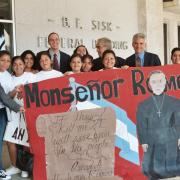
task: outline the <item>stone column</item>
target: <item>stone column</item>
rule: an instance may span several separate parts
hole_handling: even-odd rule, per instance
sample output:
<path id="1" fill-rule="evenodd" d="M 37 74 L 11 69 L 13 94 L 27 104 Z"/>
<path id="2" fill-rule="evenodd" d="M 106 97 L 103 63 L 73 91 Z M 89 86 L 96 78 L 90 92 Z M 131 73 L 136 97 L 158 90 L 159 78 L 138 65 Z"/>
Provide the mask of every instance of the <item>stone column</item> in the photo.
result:
<path id="1" fill-rule="evenodd" d="M 178 35 L 177 31 L 178 23 L 177 24 L 176 20 L 171 20 L 170 22 L 169 20 L 168 28 L 169 26 L 168 30 L 169 28 L 168 36 L 169 34 L 168 42 L 169 46 L 168 47 L 169 51 L 168 58 L 168 63 L 171 63 L 171 51 L 173 48 L 178 46 Z"/>
<path id="2" fill-rule="evenodd" d="M 171 51 L 173 48 L 178 46 L 178 34 L 177 32 L 180 19 L 180 15 L 178 14 L 166 11 L 164 11 L 164 21 L 167 25 L 168 33 L 168 63 L 171 63 Z"/>
<path id="3" fill-rule="evenodd" d="M 164 52 L 163 33 L 163 5 L 162 0 L 137 0 L 138 16 L 138 30 L 146 35 L 147 39 L 147 51 L 158 54 L 161 60 L 161 63 L 164 64 Z"/>

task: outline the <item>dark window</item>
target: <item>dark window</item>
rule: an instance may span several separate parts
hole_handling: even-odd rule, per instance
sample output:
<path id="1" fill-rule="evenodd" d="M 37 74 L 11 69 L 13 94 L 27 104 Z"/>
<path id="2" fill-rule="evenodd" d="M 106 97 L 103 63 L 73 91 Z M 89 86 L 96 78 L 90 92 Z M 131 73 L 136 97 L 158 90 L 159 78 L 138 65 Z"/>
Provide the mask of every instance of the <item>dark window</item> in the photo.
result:
<path id="1" fill-rule="evenodd" d="M 163 24 L 163 28 L 164 42 L 164 64 L 167 64 L 168 60 L 167 51 L 167 24 L 165 23 Z"/>
<path id="2" fill-rule="evenodd" d="M 11 0 L 0 0 L 0 19 L 12 20 L 11 5 Z"/>
<path id="3" fill-rule="evenodd" d="M 178 26 L 178 47 L 180 47 L 180 26 Z"/>
<path id="4" fill-rule="evenodd" d="M 174 0 L 163 0 L 163 2 L 172 2 Z"/>
<path id="5" fill-rule="evenodd" d="M 15 44 L 13 36 L 14 28 L 14 17 L 12 15 L 13 10 L 12 9 L 13 4 L 14 0 L 0 0 L 0 50 L 7 50 L 14 54 L 15 48 L 14 46 Z"/>
<path id="6" fill-rule="evenodd" d="M 13 52 L 13 42 L 12 33 L 13 35 L 12 30 L 13 32 L 12 28 L 12 24 L 10 23 L 4 23 L 0 22 L 0 50 L 7 50 L 11 52 L 12 54 Z"/>

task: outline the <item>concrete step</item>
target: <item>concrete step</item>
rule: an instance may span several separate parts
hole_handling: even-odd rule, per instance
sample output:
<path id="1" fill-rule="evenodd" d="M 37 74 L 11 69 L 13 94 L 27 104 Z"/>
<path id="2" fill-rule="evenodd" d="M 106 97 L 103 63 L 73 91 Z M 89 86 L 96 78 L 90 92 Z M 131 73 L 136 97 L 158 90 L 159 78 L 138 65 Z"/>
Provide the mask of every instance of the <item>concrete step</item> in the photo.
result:
<path id="1" fill-rule="evenodd" d="M 28 178 L 24 178 L 20 177 L 20 174 L 15 174 L 17 175 L 14 175 L 10 178 L 13 180 L 32 180 L 32 177 Z"/>

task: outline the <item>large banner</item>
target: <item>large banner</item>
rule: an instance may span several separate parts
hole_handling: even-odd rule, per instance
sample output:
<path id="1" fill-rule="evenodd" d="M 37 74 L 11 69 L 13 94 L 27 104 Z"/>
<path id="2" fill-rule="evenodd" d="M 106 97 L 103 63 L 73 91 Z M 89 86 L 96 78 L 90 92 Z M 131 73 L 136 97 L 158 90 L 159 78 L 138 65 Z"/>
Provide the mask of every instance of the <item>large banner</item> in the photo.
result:
<path id="1" fill-rule="evenodd" d="M 120 177 L 125 180 L 144 180 L 150 178 L 164 178 L 178 176 L 180 161 L 180 152 L 178 147 L 180 136 L 179 124 L 180 120 L 180 110 L 179 106 L 180 98 L 180 80 L 179 65 L 170 65 L 162 67 L 130 68 L 127 70 L 117 69 L 98 72 L 82 73 L 44 81 L 27 85 L 24 88 L 24 97 L 29 138 L 31 149 L 34 154 L 34 163 L 33 176 L 35 180 L 44 180 L 48 179 L 57 180 L 82 180 L 99 178 L 104 177 L 112 177 L 112 171 L 105 172 L 103 167 L 105 156 L 113 158 L 110 146 L 105 144 L 112 141 L 111 135 L 113 130 L 114 116 L 116 120 L 116 128 L 115 132 L 114 153 L 115 161 L 112 159 L 107 166 L 112 168 L 112 162 L 114 162 L 114 170 L 113 174 Z M 67 175 L 56 168 L 56 162 L 60 156 L 59 164 L 66 164 L 68 159 L 69 161 L 74 160 L 75 163 L 69 164 L 70 170 Z M 47 154 L 51 151 L 46 147 L 52 147 L 58 155 L 50 161 Z M 87 157 L 96 157 L 96 161 L 81 165 L 80 160 L 85 159 L 88 161 Z M 54 173 L 51 177 L 47 177 L 50 171 L 49 166 L 52 168 L 54 163 Z M 63 123 L 64 121 L 77 122 L 82 121 L 82 123 L 74 125 L 74 123 L 67 124 Z M 67 147 L 72 148 L 73 145 L 73 153 L 76 152 L 76 156 L 67 151 Z M 74 127 L 78 128 L 81 133 L 74 131 Z M 107 127 L 107 119 L 112 122 Z M 79 112 L 84 115 L 79 117 Z M 59 137 L 55 142 L 54 137 Z M 86 142 L 83 145 L 79 142 Z M 92 133 L 88 130 L 93 129 Z M 50 142 L 52 138 L 54 143 Z M 73 144 L 70 145 L 70 139 Z M 49 130 L 50 134 L 46 135 Z M 93 151 L 87 150 L 88 149 L 93 149 Z M 107 111 L 105 109 L 113 109 Z M 83 148 L 87 146 L 91 148 Z"/>

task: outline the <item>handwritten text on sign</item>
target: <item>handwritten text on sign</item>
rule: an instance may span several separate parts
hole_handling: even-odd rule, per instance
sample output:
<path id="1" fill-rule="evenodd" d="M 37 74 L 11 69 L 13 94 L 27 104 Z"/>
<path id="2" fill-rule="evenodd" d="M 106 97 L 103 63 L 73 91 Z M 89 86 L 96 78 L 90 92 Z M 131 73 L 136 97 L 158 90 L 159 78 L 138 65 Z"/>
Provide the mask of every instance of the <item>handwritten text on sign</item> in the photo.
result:
<path id="1" fill-rule="evenodd" d="M 114 112 L 111 108 L 98 108 L 100 109 L 95 109 L 72 112 L 62 113 L 43 115 L 39 116 L 37 123 L 37 131 L 40 137 L 45 137 L 46 156 L 47 168 L 47 178 L 50 179 L 62 180 L 71 179 L 79 179 L 84 180 L 89 179 L 93 179 L 96 177 L 105 177 L 114 176 L 114 142 L 115 126 L 116 118 Z"/>

